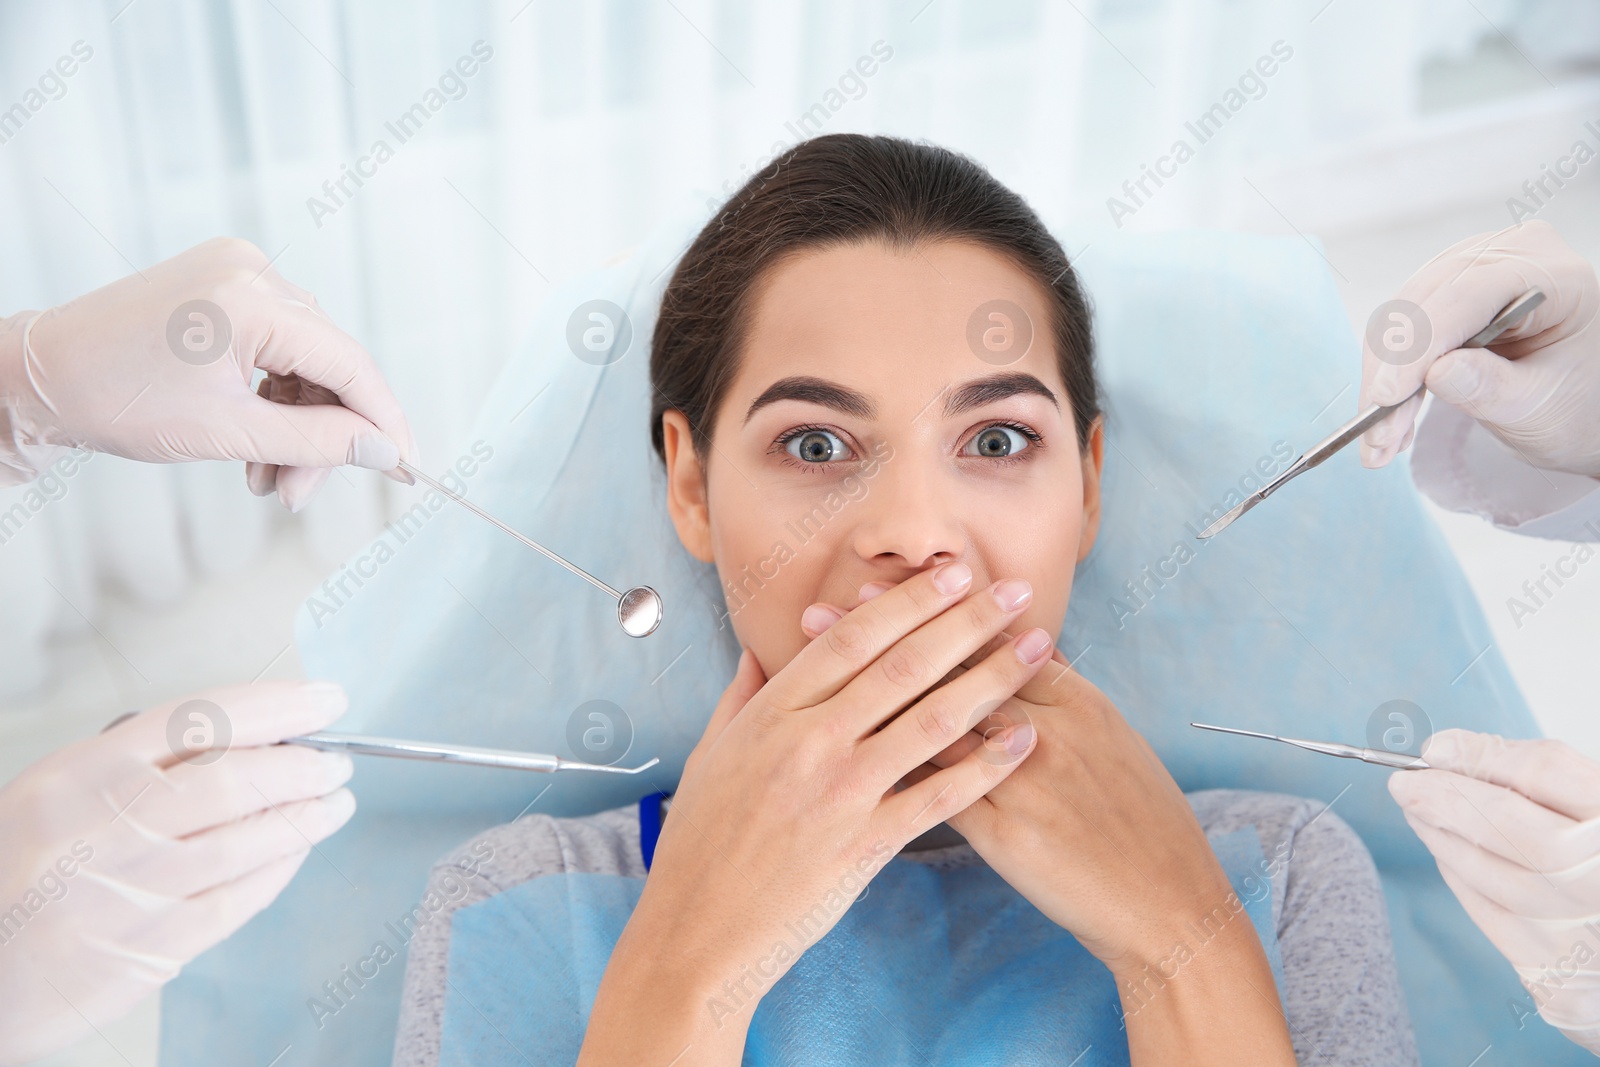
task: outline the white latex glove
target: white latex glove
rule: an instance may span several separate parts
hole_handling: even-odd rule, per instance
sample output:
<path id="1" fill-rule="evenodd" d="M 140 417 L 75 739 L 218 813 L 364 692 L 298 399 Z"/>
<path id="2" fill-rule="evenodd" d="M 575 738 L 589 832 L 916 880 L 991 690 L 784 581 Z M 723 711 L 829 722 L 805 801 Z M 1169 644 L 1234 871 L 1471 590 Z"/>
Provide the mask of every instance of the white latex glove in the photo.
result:
<path id="1" fill-rule="evenodd" d="M 349 756 L 272 742 L 326 727 L 346 709 L 344 691 L 332 683 L 263 682 L 212 690 L 153 709 L 45 757 L 0 790 L 0 1054 L 0 1065 L 20 1064 L 51 1053 L 122 1015 L 177 974 L 186 962 L 231 934 L 274 899 L 295 873 L 313 845 L 346 823 L 355 808 L 352 793 L 341 787 L 353 773 Z M 231 726 L 231 745 L 220 745 Z"/>
<path id="2" fill-rule="evenodd" d="M 1600 767 L 1559 740 L 1513 740 L 1459 729 L 1437 732 L 1423 747 L 1423 757 L 1436 769 L 1393 773 L 1388 786 L 1410 825 L 1433 854 L 1442 875 L 1471 918 L 1515 968 L 1544 1018 L 1588 1050 L 1600 1053 L 1600 793 Z"/>
<path id="3" fill-rule="evenodd" d="M 1359 406 L 1399 403 L 1424 383 L 1435 396 L 1481 423 L 1532 466 L 1600 476 L 1600 287 L 1593 267 L 1561 240 L 1551 225 L 1534 219 L 1498 233 L 1479 235 L 1456 244 L 1419 269 L 1395 296 L 1422 309 L 1421 321 L 1385 320 L 1393 330 L 1383 352 L 1375 351 L 1370 328 L 1363 343 L 1363 372 Z M 1361 445 L 1363 465 L 1380 468 L 1410 444 L 1422 398 L 1418 396 L 1367 432 Z M 1505 306 L 1534 286 L 1543 290 L 1547 300 L 1488 349 L 1460 349 L 1460 344 L 1481 330 Z M 1425 329 L 1432 339 L 1424 348 L 1419 342 Z"/>
<path id="4" fill-rule="evenodd" d="M 55 459 L 61 446 L 79 446 L 143 461 L 246 460 L 248 486 L 260 496 L 276 490 L 285 506 L 298 511 L 338 465 L 349 463 L 386 472 L 416 453 L 411 433 L 398 403 L 366 350 L 327 318 L 311 295 L 281 278 L 261 251 L 244 240 L 218 238 L 43 313 L 24 312 L 0 324 L 0 485 L 27 481 Z M 250 391 L 253 373 L 266 370 L 258 395 Z"/>

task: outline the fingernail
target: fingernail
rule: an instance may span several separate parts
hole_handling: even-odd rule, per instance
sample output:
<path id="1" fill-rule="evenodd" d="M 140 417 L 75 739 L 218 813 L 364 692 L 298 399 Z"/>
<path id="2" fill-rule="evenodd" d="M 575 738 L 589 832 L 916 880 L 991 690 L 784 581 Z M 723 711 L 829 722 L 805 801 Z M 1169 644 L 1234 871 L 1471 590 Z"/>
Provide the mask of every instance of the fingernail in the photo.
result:
<path id="1" fill-rule="evenodd" d="M 1440 732 L 1425 739 L 1420 750 L 1423 757 L 1430 765 L 1438 767 L 1454 763 L 1458 755 L 1458 735 L 1447 732 Z"/>
<path id="2" fill-rule="evenodd" d="M 328 781 L 337 786 L 346 782 L 353 776 L 354 762 L 350 755 L 342 752 L 321 752 L 324 773 Z"/>
<path id="3" fill-rule="evenodd" d="M 803 631 L 813 636 L 821 634 L 835 624 L 842 615 L 830 606 L 821 604 L 812 604 L 803 613 L 801 623 Z"/>
<path id="4" fill-rule="evenodd" d="M 358 466 L 376 470 L 388 470 L 394 468 L 400 458 L 399 449 L 389 438 L 380 434 L 367 434 L 356 439 L 351 452 L 351 463 Z"/>
<path id="5" fill-rule="evenodd" d="M 322 680 L 309 683 L 305 686 L 304 692 L 318 708 L 331 711 L 343 711 L 348 705 L 347 696 L 342 686 L 337 682 Z"/>
<path id="6" fill-rule="evenodd" d="M 1028 723 L 1021 723 L 1010 728 L 1005 743 L 1005 749 L 1008 754 L 1019 756 L 1026 752 L 1034 739 L 1034 727 Z"/>
<path id="7" fill-rule="evenodd" d="M 1015 648 L 1018 656 L 1024 663 L 1031 664 L 1036 663 L 1048 653 L 1052 642 L 1047 632 L 1039 628 L 1035 628 L 1026 632 L 1015 640 Z"/>
<path id="8" fill-rule="evenodd" d="M 1026 580 L 1012 579 L 1000 583 L 993 588 L 993 595 L 1004 611 L 1017 611 L 1031 599 L 1032 591 L 1031 586 Z"/>
<path id="9" fill-rule="evenodd" d="M 965 589 L 970 585 L 972 578 L 971 569 L 963 563 L 953 562 L 940 567 L 933 573 L 933 582 L 938 590 L 947 595 L 952 595 Z"/>
<path id="10" fill-rule="evenodd" d="M 1403 809 L 1410 807 L 1414 796 L 1411 787 L 1410 782 L 1415 772 L 1396 772 L 1390 776 L 1387 786 L 1392 798 Z"/>
<path id="11" fill-rule="evenodd" d="M 858 596 L 863 603 L 886 592 L 894 586 L 890 583 L 881 581 L 874 581 L 863 585 L 858 591 Z"/>
<path id="12" fill-rule="evenodd" d="M 276 488 L 277 465 L 258 463 L 249 463 L 247 467 L 247 484 L 250 491 L 259 498 L 272 494 Z"/>
<path id="13" fill-rule="evenodd" d="M 330 801 L 336 803 L 339 808 L 347 812 L 346 818 L 356 810 L 357 804 L 353 793 L 347 789 L 341 789 L 330 797 Z"/>
<path id="14" fill-rule="evenodd" d="M 350 790 L 342 788 L 322 798 L 323 814 L 331 825 L 326 832 L 330 834 L 344 825 L 354 813 L 356 806 L 355 798 Z"/>

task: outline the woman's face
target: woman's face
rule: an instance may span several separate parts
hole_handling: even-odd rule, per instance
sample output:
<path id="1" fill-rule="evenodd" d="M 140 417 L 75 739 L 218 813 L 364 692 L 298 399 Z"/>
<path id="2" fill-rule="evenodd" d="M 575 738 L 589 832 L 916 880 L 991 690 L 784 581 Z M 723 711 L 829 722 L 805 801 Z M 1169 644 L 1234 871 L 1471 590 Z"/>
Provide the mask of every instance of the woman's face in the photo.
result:
<path id="1" fill-rule="evenodd" d="M 1035 598 L 1010 633 L 1036 626 L 1057 634 L 1069 600 L 1074 566 L 1090 549 L 1098 523 L 1101 434 L 1097 423 L 1088 448 L 1080 448 L 1052 343 L 1049 303 L 1039 285 L 1002 255 L 970 242 L 944 241 L 902 251 L 874 242 L 814 250 L 783 260 L 759 279 L 738 371 L 716 414 L 712 445 L 701 466 L 680 411 L 663 416 L 669 509 L 681 539 L 692 554 L 717 566 L 734 630 L 770 678 L 809 642 L 800 625 L 805 608 L 816 601 L 851 610 L 867 582 L 899 582 L 924 569 L 959 559 L 972 567 L 975 589 L 1004 577 L 1031 581 Z M 1033 325 L 1032 344 L 1021 358 L 969 342 L 969 321 L 980 306 L 997 299 L 1021 308 Z"/>

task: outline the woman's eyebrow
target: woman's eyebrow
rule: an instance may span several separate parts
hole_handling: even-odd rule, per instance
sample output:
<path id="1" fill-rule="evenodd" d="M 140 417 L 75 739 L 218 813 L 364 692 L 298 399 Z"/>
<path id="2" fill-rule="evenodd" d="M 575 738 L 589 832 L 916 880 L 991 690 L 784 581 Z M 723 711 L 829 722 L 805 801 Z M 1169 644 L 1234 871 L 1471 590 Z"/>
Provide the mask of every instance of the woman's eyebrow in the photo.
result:
<path id="1" fill-rule="evenodd" d="M 763 407 L 781 400 L 797 400 L 819 404 L 859 418 L 870 419 L 875 415 L 875 404 L 863 394 L 827 380 L 810 376 L 796 376 L 781 379 L 767 388 L 749 407 L 744 421 L 748 423 L 755 413 Z"/>
<path id="2" fill-rule="evenodd" d="M 875 416 L 876 406 L 866 395 L 836 383 L 812 376 L 793 376 L 776 381 L 752 402 L 743 421 L 747 423 L 763 407 L 781 400 L 796 400 L 819 404 L 859 418 L 870 419 Z M 1037 377 L 1024 373 L 1005 373 L 970 381 L 947 391 L 943 415 L 950 417 L 1015 395 L 1032 394 L 1043 396 L 1059 409 L 1060 403 L 1054 392 Z"/>
<path id="3" fill-rule="evenodd" d="M 1059 411 L 1060 403 L 1053 391 L 1039 379 L 1030 374 L 1016 372 L 996 375 L 967 382 L 949 391 L 944 407 L 944 416 L 951 417 L 980 406 L 1020 394 L 1036 394 L 1047 398 Z"/>

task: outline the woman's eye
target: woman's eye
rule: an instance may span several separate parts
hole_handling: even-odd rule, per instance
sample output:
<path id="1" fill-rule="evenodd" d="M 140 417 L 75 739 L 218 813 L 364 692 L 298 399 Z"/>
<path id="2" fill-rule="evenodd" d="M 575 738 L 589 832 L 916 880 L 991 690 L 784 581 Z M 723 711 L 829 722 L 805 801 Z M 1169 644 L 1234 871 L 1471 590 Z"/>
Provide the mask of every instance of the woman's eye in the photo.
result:
<path id="1" fill-rule="evenodd" d="M 1022 433 L 1013 428 L 1001 425 L 994 425 L 986 428 L 975 435 L 964 451 L 966 455 L 994 458 L 1000 458 L 1019 453 L 1029 447 L 1029 441 Z"/>
<path id="2" fill-rule="evenodd" d="M 790 438 L 785 444 L 785 449 L 791 455 L 804 462 L 817 464 L 839 461 L 851 458 L 850 450 L 838 436 L 825 430 L 811 430 Z"/>

